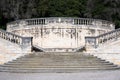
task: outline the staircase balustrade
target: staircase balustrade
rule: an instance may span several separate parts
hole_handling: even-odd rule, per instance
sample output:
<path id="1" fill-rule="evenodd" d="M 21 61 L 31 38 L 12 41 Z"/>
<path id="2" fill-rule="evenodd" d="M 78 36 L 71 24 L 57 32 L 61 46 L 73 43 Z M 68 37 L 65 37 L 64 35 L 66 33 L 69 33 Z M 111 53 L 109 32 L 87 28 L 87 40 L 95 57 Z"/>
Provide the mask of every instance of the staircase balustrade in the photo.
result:
<path id="1" fill-rule="evenodd" d="M 27 47 L 27 46 L 31 47 L 32 45 L 32 37 L 24 37 L 14 34 L 10 32 L 6 32 L 6 31 L 0 29 L 0 38 L 4 39 L 13 43 L 21 46 L 22 47 Z"/>
<path id="2" fill-rule="evenodd" d="M 85 44 L 86 46 L 90 46 L 94 48 L 100 47 L 99 46 L 104 44 L 110 41 L 116 41 L 120 36 L 120 28 L 115 30 L 114 30 L 104 34 L 102 34 L 98 36 L 92 37 L 94 36 L 90 37 L 85 37 Z"/>

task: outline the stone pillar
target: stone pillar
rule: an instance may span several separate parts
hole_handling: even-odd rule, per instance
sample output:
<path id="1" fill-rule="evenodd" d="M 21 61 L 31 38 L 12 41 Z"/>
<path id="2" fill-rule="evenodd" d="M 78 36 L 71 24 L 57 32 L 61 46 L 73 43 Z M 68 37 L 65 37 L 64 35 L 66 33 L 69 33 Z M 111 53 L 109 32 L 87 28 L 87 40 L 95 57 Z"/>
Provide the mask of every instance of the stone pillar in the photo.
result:
<path id="1" fill-rule="evenodd" d="M 91 51 L 97 48 L 98 44 L 97 46 L 97 42 L 96 37 L 85 37 L 85 47 L 87 51 Z"/>
<path id="2" fill-rule="evenodd" d="M 21 37 L 22 41 L 21 46 L 23 52 L 31 52 L 32 48 L 32 41 L 33 37 Z"/>

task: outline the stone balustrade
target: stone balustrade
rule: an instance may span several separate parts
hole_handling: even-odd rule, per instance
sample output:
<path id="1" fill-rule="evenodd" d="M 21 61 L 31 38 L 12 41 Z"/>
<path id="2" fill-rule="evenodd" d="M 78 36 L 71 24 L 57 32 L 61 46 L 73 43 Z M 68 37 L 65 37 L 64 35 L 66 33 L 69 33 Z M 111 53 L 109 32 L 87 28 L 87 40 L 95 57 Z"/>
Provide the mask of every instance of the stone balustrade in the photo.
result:
<path id="1" fill-rule="evenodd" d="M 85 45 L 91 47 L 95 48 L 99 47 L 99 46 L 104 44 L 105 43 L 110 41 L 117 40 L 120 36 L 120 28 L 115 30 L 114 30 L 104 34 L 94 37 L 85 37 Z"/>
<path id="2" fill-rule="evenodd" d="M 95 28 L 96 27 L 104 28 L 111 29 L 113 30 L 115 27 L 115 26 L 112 22 L 104 20 L 95 19 L 83 18 L 76 18 L 72 17 L 74 18 L 66 17 L 52 17 L 48 18 L 39 18 L 27 19 L 19 20 L 12 22 L 8 23 L 7 25 L 7 29 L 14 27 L 19 27 L 24 26 L 24 27 L 28 25 L 28 26 L 33 25 L 47 25 L 53 23 L 53 24 L 58 23 L 64 23 L 71 24 L 71 26 L 86 25 L 87 27 L 87 25 Z"/>
<path id="3" fill-rule="evenodd" d="M 25 47 L 23 48 L 28 47 L 32 47 L 32 37 L 22 37 L 18 35 L 8 32 L 5 31 L 0 29 L 0 38 L 2 38 L 13 43 L 21 46 L 21 48 Z"/>
<path id="4" fill-rule="evenodd" d="M 27 22 L 27 25 L 45 25 L 46 24 L 45 19 L 28 19 L 24 20 Z"/>
<path id="5" fill-rule="evenodd" d="M 114 26 L 114 24 L 112 22 L 104 20 L 95 19 L 81 18 L 78 18 L 74 19 L 74 24 L 77 25 L 89 25 L 103 27 L 108 27 L 109 26 L 111 28 L 115 27 Z"/>

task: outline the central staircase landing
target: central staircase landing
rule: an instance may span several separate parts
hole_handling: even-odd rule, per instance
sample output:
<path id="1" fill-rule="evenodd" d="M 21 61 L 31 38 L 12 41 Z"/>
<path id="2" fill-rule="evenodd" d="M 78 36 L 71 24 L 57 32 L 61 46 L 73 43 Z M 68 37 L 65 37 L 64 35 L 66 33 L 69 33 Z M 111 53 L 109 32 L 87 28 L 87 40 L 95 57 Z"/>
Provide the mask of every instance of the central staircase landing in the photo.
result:
<path id="1" fill-rule="evenodd" d="M 116 65 L 114 65 L 114 64 L 93 56 L 91 55 L 80 53 L 49 53 L 51 52 L 47 53 L 41 52 L 39 53 L 35 53 L 27 55 L 24 56 L 10 62 L 6 63 L 5 64 L 0 66 L 0 71 L 3 72 L 23 72 L 27 73 L 31 72 L 29 73 L 43 72 L 48 73 L 48 72 L 52 73 L 57 72 L 76 72 L 92 70 L 111 70 L 118 69 L 120 68 Z"/>

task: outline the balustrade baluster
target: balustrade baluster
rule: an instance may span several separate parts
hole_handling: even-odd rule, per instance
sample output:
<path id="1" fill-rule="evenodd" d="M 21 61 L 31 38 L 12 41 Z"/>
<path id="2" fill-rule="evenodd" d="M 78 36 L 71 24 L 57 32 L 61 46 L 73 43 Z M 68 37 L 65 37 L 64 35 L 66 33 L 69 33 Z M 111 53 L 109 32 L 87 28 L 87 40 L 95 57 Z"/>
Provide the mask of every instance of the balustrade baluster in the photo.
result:
<path id="1" fill-rule="evenodd" d="M 120 29 L 118 29 L 113 31 L 100 35 L 95 37 L 85 37 L 85 39 L 86 41 L 85 41 L 87 45 L 87 42 L 89 42 L 90 39 L 92 42 L 93 38 L 96 39 L 95 42 L 94 46 L 100 46 L 98 45 L 103 44 L 111 40 L 116 40 L 119 36 L 120 38 L 119 34 L 120 36 Z M 91 45 L 92 45 L 92 44 L 91 43 Z"/>

